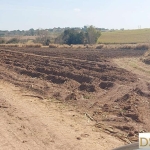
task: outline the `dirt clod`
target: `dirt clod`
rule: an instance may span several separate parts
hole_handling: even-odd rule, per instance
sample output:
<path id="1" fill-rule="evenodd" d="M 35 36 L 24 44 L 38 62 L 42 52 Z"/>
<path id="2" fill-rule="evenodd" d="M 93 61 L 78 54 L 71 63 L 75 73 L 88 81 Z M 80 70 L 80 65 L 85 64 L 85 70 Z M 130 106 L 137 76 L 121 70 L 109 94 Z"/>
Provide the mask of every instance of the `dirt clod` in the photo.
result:
<path id="1" fill-rule="evenodd" d="M 99 86 L 101 87 L 99 88 L 105 89 L 109 89 L 113 87 L 115 85 L 111 82 L 101 82 Z"/>

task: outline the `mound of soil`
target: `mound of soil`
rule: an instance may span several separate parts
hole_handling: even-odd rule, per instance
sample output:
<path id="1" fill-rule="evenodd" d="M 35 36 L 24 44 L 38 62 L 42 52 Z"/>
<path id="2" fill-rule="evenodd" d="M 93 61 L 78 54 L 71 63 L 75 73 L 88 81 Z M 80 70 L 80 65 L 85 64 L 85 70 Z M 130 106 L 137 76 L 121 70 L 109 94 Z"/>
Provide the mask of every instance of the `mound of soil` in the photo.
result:
<path id="1" fill-rule="evenodd" d="M 84 83 L 80 85 L 79 90 L 84 91 L 91 92 L 95 92 L 96 90 L 95 86 L 90 84 Z"/>
<path id="2" fill-rule="evenodd" d="M 143 97 L 145 97 L 150 98 L 150 93 L 146 92 L 148 93 L 142 91 L 141 89 L 137 88 L 136 87 L 135 91 L 137 94 Z"/>
<path id="3" fill-rule="evenodd" d="M 108 89 L 112 88 L 114 85 L 114 83 L 112 82 L 101 82 L 99 86 L 100 88 L 108 90 L 106 89 Z"/>
<path id="4" fill-rule="evenodd" d="M 68 95 L 65 99 L 66 100 L 77 100 L 77 97 L 75 93 L 72 93 Z"/>
<path id="5" fill-rule="evenodd" d="M 114 101 L 117 102 L 119 102 L 117 101 L 122 102 L 127 101 L 130 97 L 130 95 L 128 94 L 126 94 L 120 98 Z"/>

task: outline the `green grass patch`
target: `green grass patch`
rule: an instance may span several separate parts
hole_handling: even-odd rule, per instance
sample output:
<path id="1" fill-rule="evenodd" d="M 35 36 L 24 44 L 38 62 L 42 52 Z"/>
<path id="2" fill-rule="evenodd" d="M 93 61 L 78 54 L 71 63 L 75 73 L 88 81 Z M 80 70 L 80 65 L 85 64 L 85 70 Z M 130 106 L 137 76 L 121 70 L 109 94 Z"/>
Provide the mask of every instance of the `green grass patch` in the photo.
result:
<path id="1" fill-rule="evenodd" d="M 112 31 L 102 32 L 100 38 L 98 39 L 98 43 L 101 44 L 101 43 L 104 44 L 128 44 L 145 43 L 149 43 L 150 41 L 150 29 L 139 29 L 137 30 L 122 30 L 124 31 L 118 30 Z"/>

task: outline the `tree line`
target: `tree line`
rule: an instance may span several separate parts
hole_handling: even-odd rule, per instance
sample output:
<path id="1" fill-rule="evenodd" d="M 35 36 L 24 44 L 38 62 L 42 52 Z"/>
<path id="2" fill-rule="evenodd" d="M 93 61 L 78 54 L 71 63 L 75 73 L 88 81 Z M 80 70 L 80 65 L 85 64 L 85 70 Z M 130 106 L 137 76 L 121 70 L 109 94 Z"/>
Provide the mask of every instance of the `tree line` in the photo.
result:
<path id="1" fill-rule="evenodd" d="M 81 31 L 80 31 L 73 29 L 68 29 L 63 32 L 60 36 L 56 38 L 55 43 L 64 44 L 69 44 L 67 45 L 74 44 L 92 44 L 96 43 L 101 34 L 101 32 L 94 27 L 92 26 L 89 27 L 85 29 L 87 30 Z"/>
<path id="2" fill-rule="evenodd" d="M 40 43 L 44 45 L 49 45 L 50 43 L 65 44 L 92 44 L 96 43 L 101 34 L 100 30 L 92 26 L 86 27 L 88 26 L 84 26 L 84 28 L 63 28 L 63 30 L 60 28 L 59 28 L 55 30 L 60 32 L 53 32 L 55 33 L 49 32 L 50 30 L 45 29 L 37 30 L 31 29 L 27 31 L 20 31 L 18 30 L 14 31 L 10 31 L 8 35 L 8 31 L 0 31 L 1 34 L 4 33 L 7 35 L 3 36 L 0 37 L 7 37 L 11 36 L 12 38 L 13 39 L 7 40 L 3 39 L 5 38 L 0 38 L 0 44 L 2 44 L 7 43 L 5 44 L 14 43 L 12 44 L 19 43 L 23 43 L 27 42 L 27 38 L 26 40 L 21 38 L 22 36 L 31 35 L 29 36 L 33 36 L 36 38 L 33 40 L 31 40 L 35 43 Z M 13 35 L 14 33 L 14 36 L 12 36 Z M 11 35 L 9 35 L 10 33 Z"/>

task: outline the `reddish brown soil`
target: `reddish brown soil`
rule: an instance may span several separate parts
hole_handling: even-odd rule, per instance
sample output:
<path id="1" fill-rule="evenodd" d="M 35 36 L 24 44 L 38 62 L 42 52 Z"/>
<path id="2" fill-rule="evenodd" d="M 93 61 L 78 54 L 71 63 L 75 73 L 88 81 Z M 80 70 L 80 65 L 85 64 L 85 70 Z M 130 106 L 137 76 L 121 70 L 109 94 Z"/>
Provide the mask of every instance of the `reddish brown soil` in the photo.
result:
<path id="1" fill-rule="evenodd" d="M 56 57 L 70 58 L 77 59 L 93 61 L 103 61 L 105 57 L 106 58 L 112 58 L 129 57 L 136 57 L 141 56 L 147 51 L 145 50 L 131 50 L 133 49 L 127 50 L 113 49 L 113 51 L 112 53 L 112 49 L 103 49 L 99 50 L 91 49 L 73 49 L 65 48 L 59 49 L 53 48 L 21 48 L 17 47 L 13 48 L 13 47 L 11 48 L 0 48 L 3 49 L 9 50 L 8 49 L 12 51 L 17 51 L 21 52 L 30 53 L 38 55 Z"/>
<path id="2" fill-rule="evenodd" d="M 1 58 L 0 63 L 1 67 L 0 78 L 8 81 L 12 83 L 29 89 L 36 92 L 42 96 L 56 99 L 74 106 L 76 110 L 87 116 L 90 120 L 95 121 L 95 125 L 98 130 L 102 130 L 127 142 L 137 141 L 138 133 L 144 131 L 150 131 L 149 111 L 150 93 L 150 84 L 146 81 L 141 81 L 137 75 L 124 69 L 117 67 L 117 65 L 113 63 L 112 58 L 129 57 L 138 57 L 143 55 L 145 51 L 127 50 L 88 50 L 54 49 L 28 49 L 15 48 L 13 49 L 0 49 L 0 56 Z"/>

